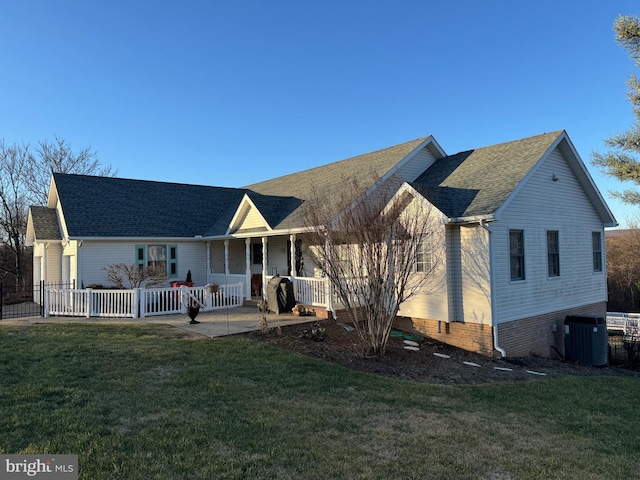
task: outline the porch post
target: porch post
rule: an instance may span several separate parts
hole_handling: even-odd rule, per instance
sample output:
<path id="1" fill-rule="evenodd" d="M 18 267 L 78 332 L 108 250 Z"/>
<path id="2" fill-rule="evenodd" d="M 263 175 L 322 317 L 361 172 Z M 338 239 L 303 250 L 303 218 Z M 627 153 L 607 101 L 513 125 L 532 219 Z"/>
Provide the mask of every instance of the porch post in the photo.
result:
<path id="1" fill-rule="evenodd" d="M 49 244 L 48 242 L 43 244 L 43 253 L 41 263 L 41 271 L 45 273 L 42 274 L 42 280 L 43 280 L 48 283 L 50 281 L 48 277 L 48 248 Z"/>
<path id="2" fill-rule="evenodd" d="M 291 233 L 289 237 L 290 245 L 290 266 L 291 264 L 290 279 L 293 283 L 297 273 L 296 269 L 295 256 L 295 252 L 296 248 L 295 244 L 296 240 L 296 235 Z"/>
<path id="3" fill-rule="evenodd" d="M 229 276 L 229 240 L 225 238 L 224 243 L 224 256 L 225 272 L 225 276 Z"/>
<path id="4" fill-rule="evenodd" d="M 245 273 L 245 297 L 247 300 L 251 300 L 251 278 L 252 274 L 251 269 L 251 260 L 250 256 L 251 238 L 245 238 L 245 266 L 246 264 Z"/>
<path id="5" fill-rule="evenodd" d="M 209 284 L 210 282 L 210 277 L 212 272 L 211 259 L 210 251 L 211 247 L 211 241 L 207 240 L 206 243 L 206 256 L 207 272 L 206 283 Z"/>
<path id="6" fill-rule="evenodd" d="M 267 242 L 268 244 L 267 237 L 262 236 L 262 297 L 266 299 L 266 287 L 267 265 Z"/>
<path id="7" fill-rule="evenodd" d="M 333 302 L 333 293 L 330 279 L 328 275 L 325 278 L 326 284 L 325 282 L 326 305 L 327 313 L 332 311 L 335 320 L 336 316 L 334 309 Z M 325 240 L 325 251 L 329 251 L 330 246 L 328 240 Z M 326 268 L 329 269 L 331 265 L 326 265 Z"/>

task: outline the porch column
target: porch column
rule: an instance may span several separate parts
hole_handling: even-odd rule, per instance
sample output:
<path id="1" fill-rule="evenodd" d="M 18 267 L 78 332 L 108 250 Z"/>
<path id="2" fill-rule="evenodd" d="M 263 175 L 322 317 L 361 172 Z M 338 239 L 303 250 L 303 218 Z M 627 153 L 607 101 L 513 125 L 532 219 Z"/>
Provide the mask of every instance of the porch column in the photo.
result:
<path id="1" fill-rule="evenodd" d="M 229 272 L 229 240 L 225 238 L 224 243 L 224 256 L 225 274 L 228 278 Z"/>
<path id="2" fill-rule="evenodd" d="M 211 241 L 207 240 L 206 243 L 206 255 L 207 273 L 207 277 L 206 281 L 208 285 L 210 282 L 210 276 L 213 272 L 211 261 L 210 248 L 211 250 Z"/>
<path id="3" fill-rule="evenodd" d="M 251 279 L 252 275 L 251 268 L 251 260 L 250 256 L 251 252 L 251 238 L 245 238 L 245 266 L 246 264 L 245 273 L 245 297 L 247 300 L 251 300 Z"/>
<path id="4" fill-rule="evenodd" d="M 267 242 L 268 244 L 267 237 L 262 236 L 262 297 L 266 299 L 266 291 L 267 261 Z"/>
<path id="5" fill-rule="evenodd" d="M 328 275 L 325 278 L 326 284 L 325 282 L 326 305 L 327 312 L 332 312 L 335 320 L 336 314 L 334 310 L 333 301 L 333 291 L 330 279 Z M 325 240 L 325 246 L 327 253 L 329 250 L 329 244 L 328 240 Z M 331 267 L 327 263 L 326 268 L 328 269 Z"/>
<path id="6" fill-rule="evenodd" d="M 43 273 L 43 278 L 40 278 L 46 283 L 50 281 L 48 277 L 48 249 L 49 243 L 44 243 L 42 251 L 43 251 L 43 253 L 41 261 L 41 270 L 44 274 Z"/>
<path id="7" fill-rule="evenodd" d="M 289 237 L 290 247 L 290 262 L 291 268 L 290 275 L 290 279 L 293 283 L 297 274 L 296 267 L 295 257 L 296 245 L 295 246 L 296 239 L 296 235 L 291 233 Z"/>
<path id="8" fill-rule="evenodd" d="M 79 289 L 83 289 L 82 266 L 82 247 L 83 241 L 81 240 L 77 242 L 76 259 L 76 284 L 75 288 Z"/>

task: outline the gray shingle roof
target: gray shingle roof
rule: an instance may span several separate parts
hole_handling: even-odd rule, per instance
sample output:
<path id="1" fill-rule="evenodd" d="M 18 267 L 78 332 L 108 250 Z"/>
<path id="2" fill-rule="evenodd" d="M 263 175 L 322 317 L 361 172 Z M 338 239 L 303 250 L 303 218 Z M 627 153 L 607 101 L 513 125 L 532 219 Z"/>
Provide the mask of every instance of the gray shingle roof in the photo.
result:
<path id="1" fill-rule="evenodd" d="M 272 228 L 276 226 L 302 203 L 302 200 L 288 196 L 273 196 L 261 195 L 257 193 L 242 189 L 243 193 L 247 194 L 267 223 Z M 233 216 L 236 212 L 239 205 L 238 203 L 225 215 L 221 215 L 216 222 L 205 231 L 204 236 L 217 236 L 224 235 L 228 229 Z M 243 233 L 249 233 L 251 230 L 243 230 Z M 260 228 L 259 231 L 265 231 L 267 228 Z"/>
<path id="2" fill-rule="evenodd" d="M 224 235 L 244 195 L 248 195 L 270 226 L 275 229 L 300 228 L 305 202 L 315 192 L 320 192 L 330 202 L 353 184 L 353 179 L 366 188 L 391 170 L 424 141 L 426 137 L 377 151 L 240 188 L 217 187 L 65 174 L 54 174 L 54 179 L 70 236 L 74 238 L 103 237 L 142 238 L 167 237 L 171 238 Z M 449 218 L 468 217 L 495 213 L 538 161 L 563 132 L 559 131 L 460 153 L 439 159 L 411 184 Z M 44 207 L 31 207 L 37 237 L 60 235 L 55 210 Z M 387 183 L 397 185 L 400 181 L 392 176 Z"/>
<path id="3" fill-rule="evenodd" d="M 225 218 L 230 219 L 245 192 L 240 189 L 191 185 L 113 178 L 66 174 L 54 174 L 54 179 L 70 237 L 181 237 L 186 238 L 204 234 L 207 229 Z"/>
<path id="4" fill-rule="evenodd" d="M 309 200 L 314 192 L 320 192 L 327 202 L 339 197 L 346 188 L 351 188 L 355 179 L 359 185 L 368 187 L 395 166 L 422 143 L 428 137 L 424 137 L 383 149 L 314 168 L 254 184 L 246 186 L 245 188 L 264 195 L 276 196 L 285 194 L 303 200 Z M 294 228 L 302 226 L 300 222 L 303 206 L 300 210 L 283 218 L 281 223 L 271 226 L 277 226 L 281 228 Z M 355 195 L 363 192 L 349 192 Z"/>
<path id="5" fill-rule="evenodd" d="M 414 187 L 449 218 L 456 218 L 489 215 L 495 213 L 503 204 L 528 173 L 563 132 L 557 131 L 523 139 L 459 153 L 441 159 L 436 162 L 413 182 Z"/>
<path id="6" fill-rule="evenodd" d="M 44 206 L 31 206 L 31 212 L 32 222 L 36 238 L 40 241 L 53 240 L 61 240 L 62 236 L 56 210 L 48 208 Z"/>

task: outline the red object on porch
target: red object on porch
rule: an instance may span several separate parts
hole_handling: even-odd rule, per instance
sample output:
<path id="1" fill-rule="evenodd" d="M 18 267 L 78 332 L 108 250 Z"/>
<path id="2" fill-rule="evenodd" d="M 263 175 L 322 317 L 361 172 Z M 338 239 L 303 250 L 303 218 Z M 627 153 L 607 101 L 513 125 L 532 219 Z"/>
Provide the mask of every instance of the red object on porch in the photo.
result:
<path id="1" fill-rule="evenodd" d="M 183 286 L 191 287 L 195 286 L 193 282 L 179 281 L 174 281 L 169 284 L 173 287 L 176 288 Z"/>

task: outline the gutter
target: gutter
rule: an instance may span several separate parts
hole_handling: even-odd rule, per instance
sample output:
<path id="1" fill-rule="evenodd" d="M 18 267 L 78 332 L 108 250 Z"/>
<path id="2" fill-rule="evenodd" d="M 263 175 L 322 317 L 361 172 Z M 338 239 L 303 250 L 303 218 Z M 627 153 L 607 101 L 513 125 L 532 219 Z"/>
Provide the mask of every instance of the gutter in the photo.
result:
<path id="1" fill-rule="evenodd" d="M 484 220 L 480 220 L 479 225 L 489 233 L 489 251 L 491 268 L 489 274 L 490 272 L 491 308 L 492 324 L 494 349 L 498 351 L 503 358 L 507 356 L 506 351 L 499 346 L 498 333 L 498 327 L 495 321 L 495 295 L 494 291 L 493 252 L 493 243 L 491 239 L 492 230 L 486 225 Z"/>

